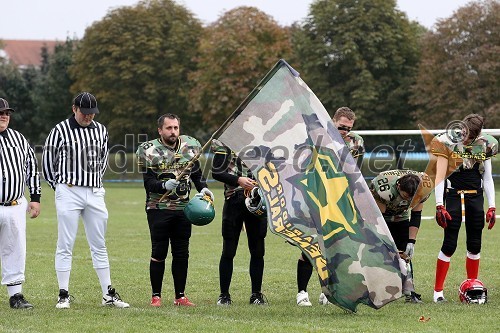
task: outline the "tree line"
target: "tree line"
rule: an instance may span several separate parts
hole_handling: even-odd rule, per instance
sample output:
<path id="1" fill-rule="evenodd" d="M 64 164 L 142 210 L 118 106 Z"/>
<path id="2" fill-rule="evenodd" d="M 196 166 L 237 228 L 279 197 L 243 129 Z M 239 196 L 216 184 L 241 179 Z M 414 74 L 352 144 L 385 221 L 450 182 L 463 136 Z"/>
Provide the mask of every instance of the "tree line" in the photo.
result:
<path id="1" fill-rule="evenodd" d="M 225 12 L 214 22 L 205 26 L 185 7 L 172 0 L 144 0 L 133 6 L 117 8 L 89 27 L 81 39 L 68 39 L 56 46 L 54 53 L 41 49 L 42 67 L 20 70 L 4 59 L 0 59 L 0 96 L 5 97 L 17 112 L 12 115 L 11 126 L 23 132 L 33 144 L 42 144 L 52 126 L 71 115 L 71 100 L 78 91 L 90 91 L 97 97 L 100 113 L 96 119 L 108 127 L 112 144 L 125 144 L 127 135 L 146 134 L 151 137 L 157 136 L 156 121 L 160 115 L 168 112 L 180 115 L 182 131 L 205 141 L 238 106 L 280 57 L 290 62 L 332 115 L 339 106 L 349 106 L 357 113 L 356 129 L 416 129 L 419 123 L 429 128 L 443 128 L 451 119 L 460 119 L 468 113 L 478 113 L 486 117 L 486 125 L 490 128 L 500 128 L 500 2 L 496 0 L 474 1 L 457 10 L 450 18 L 439 20 L 432 31 L 407 18 L 406 14 L 396 9 L 396 0 L 317 0 L 312 3 L 306 17 L 290 26 L 281 26 L 270 16 L 256 8 L 243 6 Z"/>

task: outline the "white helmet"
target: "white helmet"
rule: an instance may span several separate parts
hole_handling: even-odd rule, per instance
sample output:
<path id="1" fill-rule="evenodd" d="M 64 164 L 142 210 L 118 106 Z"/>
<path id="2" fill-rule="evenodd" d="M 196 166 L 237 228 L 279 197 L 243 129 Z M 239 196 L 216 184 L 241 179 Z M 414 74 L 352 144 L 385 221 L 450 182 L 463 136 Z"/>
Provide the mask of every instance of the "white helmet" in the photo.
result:
<path id="1" fill-rule="evenodd" d="M 254 187 L 249 191 L 245 191 L 245 195 L 248 197 L 245 200 L 245 204 L 248 210 L 255 215 L 261 217 L 265 217 L 266 213 L 266 207 L 262 192 L 260 188 L 258 187 Z"/>

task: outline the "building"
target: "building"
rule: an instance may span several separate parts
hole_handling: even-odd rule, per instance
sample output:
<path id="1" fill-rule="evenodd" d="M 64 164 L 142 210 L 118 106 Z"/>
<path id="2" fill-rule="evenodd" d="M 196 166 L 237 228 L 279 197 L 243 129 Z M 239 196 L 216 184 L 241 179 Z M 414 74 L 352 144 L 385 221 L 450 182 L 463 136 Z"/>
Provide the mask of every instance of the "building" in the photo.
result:
<path id="1" fill-rule="evenodd" d="M 10 61 L 21 69 L 27 68 L 28 66 L 40 67 L 42 62 L 42 57 L 41 55 L 43 46 L 47 48 L 49 53 L 53 53 L 56 45 L 62 43 L 58 41 L 36 40 L 0 40 L 0 57 Z"/>

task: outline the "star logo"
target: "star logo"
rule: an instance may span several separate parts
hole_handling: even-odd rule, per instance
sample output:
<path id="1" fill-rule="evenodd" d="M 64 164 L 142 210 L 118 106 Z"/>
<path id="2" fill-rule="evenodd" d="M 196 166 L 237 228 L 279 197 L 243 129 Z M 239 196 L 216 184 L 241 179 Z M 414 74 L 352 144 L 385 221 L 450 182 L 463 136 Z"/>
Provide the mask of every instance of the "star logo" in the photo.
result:
<path id="1" fill-rule="evenodd" d="M 351 194 L 350 194 L 348 181 L 345 175 L 339 167 L 338 162 L 333 156 L 323 149 L 318 150 L 315 146 L 313 150 L 311 161 L 307 167 L 303 176 L 299 181 L 302 186 L 302 190 L 317 208 L 323 233 L 323 239 L 326 240 L 344 231 L 348 233 L 356 234 L 355 227 L 358 217 Z"/>

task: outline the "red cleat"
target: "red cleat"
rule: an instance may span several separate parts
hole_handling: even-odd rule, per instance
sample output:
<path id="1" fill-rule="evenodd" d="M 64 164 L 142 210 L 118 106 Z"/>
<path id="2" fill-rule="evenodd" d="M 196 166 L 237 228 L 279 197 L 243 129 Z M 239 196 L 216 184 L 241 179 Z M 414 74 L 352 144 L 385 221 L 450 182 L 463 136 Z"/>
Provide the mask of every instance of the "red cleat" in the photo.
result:
<path id="1" fill-rule="evenodd" d="M 151 300 L 151 301 L 150 305 L 154 307 L 160 307 L 161 305 L 161 297 L 157 296 L 153 296 Z"/>
<path id="2" fill-rule="evenodd" d="M 179 306 L 195 306 L 195 304 L 189 301 L 190 300 L 186 297 L 182 297 L 174 300 L 174 305 Z"/>

